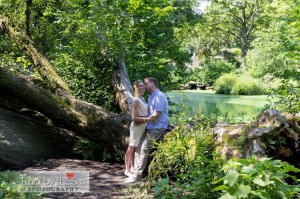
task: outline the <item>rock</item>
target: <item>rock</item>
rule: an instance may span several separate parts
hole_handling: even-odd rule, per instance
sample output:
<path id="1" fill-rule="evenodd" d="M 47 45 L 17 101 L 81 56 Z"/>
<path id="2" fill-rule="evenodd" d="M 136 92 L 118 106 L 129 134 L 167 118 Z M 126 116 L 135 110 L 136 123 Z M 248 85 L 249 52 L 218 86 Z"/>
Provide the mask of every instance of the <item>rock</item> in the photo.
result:
<path id="1" fill-rule="evenodd" d="M 285 113 L 280 113 L 278 110 L 270 109 L 263 112 L 257 117 L 256 121 L 246 124 L 230 124 L 218 123 L 214 125 L 213 132 L 216 136 L 216 144 L 218 144 L 217 151 L 221 153 L 225 158 L 234 156 L 235 157 L 248 157 L 255 155 L 259 157 L 266 156 L 286 161 L 295 166 L 299 167 L 300 163 L 299 157 L 300 153 L 299 143 L 300 131 L 300 120 L 299 116 Z"/>
<path id="2" fill-rule="evenodd" d="M 191 81 L 187 83 L 188 86 L 186 87 L 190 90 L 196 90 L 198 86 L 198 83 L 194 81 Z"/>
<path id="3" fill-rule="evenodd" d="M 230 140 L 235 140 L 242 135 L 243 129 L 244 124 L 237 124 L 233 125 L 221 123 L 219 123 L 213 128 L 213 132 L 216 136 L 216 141 L 220 143 L 223 142 L 224 135 L 226 135 L 225 137 Z"/>
<path id="4" fill-rule="evenodd" d="M 258 128 L 260 127 L 252 129 L 249 133 L 248 136 L 249 139 L 253 139 L 260 138 L 264 136 L 267 136 L 268 134 L 272 134 L 276 128 L 273 125 L 272 127 L 262 128 Z"/>
<path id="5" fill-rule="evenodd" d="M 248 157 L 252 155 L 262 156 L 266 156 L 281 160 L 286 161 L 293 165 L 298 167 L 300 165 L 299 154 L 300 156 L 299 139 L 300 129 L 299 124 L 300 120 L 299 116 L 286 113 L 281 113 L 277 110 L 273 109 L 270 109 L 263 112 L 258 116 L 257 120 L 250 125 L 248 130 L 247 137 L 245 144 L 245 156 Z"/>

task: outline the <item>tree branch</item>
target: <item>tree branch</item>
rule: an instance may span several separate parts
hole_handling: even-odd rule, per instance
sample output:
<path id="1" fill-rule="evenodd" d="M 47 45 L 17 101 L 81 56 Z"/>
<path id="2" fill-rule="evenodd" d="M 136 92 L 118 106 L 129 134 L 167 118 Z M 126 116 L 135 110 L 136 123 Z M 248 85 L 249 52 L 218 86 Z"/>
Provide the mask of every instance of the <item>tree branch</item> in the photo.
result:
<path id="1" fill-rule="evenodd" d="M 49 84 L 50 88 L 54 94 L 55 93 L 59 94 L 61 93 L 67 95 L 71 95 L 70 91 L 67 85 L 60 77 L 55 71 L 49 62 L 46 57 L 43 56 L 35 46 L 33 41 L 27 36 L 11 26 L 9 22 L 8 18 L 5 17 L 0 15 L 0 29 L 2 29 L 14 42 L 17 45 L 20 50 L 25 51 L 25 52 L 37 69 L 42 78 L 45 82 Z"/>

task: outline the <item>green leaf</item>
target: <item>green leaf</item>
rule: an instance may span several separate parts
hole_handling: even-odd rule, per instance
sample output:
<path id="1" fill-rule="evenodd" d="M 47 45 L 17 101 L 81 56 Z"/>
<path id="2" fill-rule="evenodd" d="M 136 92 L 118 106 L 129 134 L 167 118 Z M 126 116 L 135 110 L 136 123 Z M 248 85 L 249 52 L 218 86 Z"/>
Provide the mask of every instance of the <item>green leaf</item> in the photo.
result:
<path id="1" fill-rule="evenodd" d="M 275 190 L 276 195 L 275 193 L 276 196 L 280 196 L 281 199 L 288 199 L 283 191 L 277 190 Z"/>
<path id="2" fill-rule="evenodd" d="M 253 183 L 254 183 L 260 186 L 265 186 L 268 184 L 266 182 L 259 178 L 255 178 L 253 181 Z"/>
<path id="3" fill-rule="evenodd" d="M 300 171 L 300 169 L 295 167 L 294 166 L 289 164 L 285 164 L 284 167 L 285 172 L 291 171 L 299 173 Z"/>
<path id="4" fill-rule="evenodd" d="M 269 180 L 267 180 L 265 181 L 259 178 L 255 178 L 253 181 L 253 183 L 254 183 L 261 186 L 266 186 L 271 184 L 275 184 L 275 181 Z"/>
<path id="5" fill-rule="evenodd" d="M 235 196 L 233 196 L 228 193 L 227 193 L 223 195 L 218 199 L 237 199 L 237 197 Z"/>
<path id="6" fill-rule="evenodd" d="M 251 193 L 252 195 L 257 196 L 260 198 L 265 198 L 262 194 L 261 192 L 256 190 L 257 191 L 251 191 Z"/>
<path id="7" fill-rule="evenodd" d="M 252 167 L 254 167 L 253 163 L 252 165 L 246 166 L 243 167 L 241 171 L 243 173 L 247 173 L 247 174 L 256 172 L 257 170 Z"/>
<path id="8" fill-rule="evenodd" d="M 212 182 L 212 184 L 216 184 L 224 180 L 224 178 L 220 178 Z"/>
<path id="9" fill-rule="evenodd" d="M 238 178 L 239 174 L 238 172 L 234 170 L 230 170 L 230 172 L 229 170 L 225 177 L 226 180 L 227 178 L 227 182 L 229 186 L 230 186 L 234 185 Z"/>
<path id="10" fill-rule="evenodd" d="M 251 188 L 250 186 L 241 184 L 242 185 L 239 185 L 237 190 L 234 194 L 234 196 L 236 196 L 238 198 L 247 198 L 248 194 L 251 192 Z"/>
<path id="11" fill-rule="evenodd" d="M 169 182 L 169 178 L 167 178 L 169 177 L 165 178 L 161 180 L 161 184 L 168 184 Z"/>
<path id="12" fill-rule="evenodd" d="M 162 187 L 157 185 L 154 190 L 155 190 L 155 193 L 160 193 L 162 189 Z"/>
<path id="13" fill-rule="evenodd" d="M 258 160 L 262 162 L 263 162 L 271 160 L 273 158 L 263 157 Z"/>
<path id="14" fill-rule="evenodd" d="M 234 161 L 230 159 L 227 163 L 227 164 L 224 165 L 222 169 L 222 170 L 226 170 L 224 171 L 231 169 L 235 167 L 243 165 L 242 164 L 242 163 Z"/>
<path id="15" fill-rule="evenodd" d="M 225 185 L 221 185 L 219 186 L 214 188 L 213 190 L 216 191 L 225 190 L 229 188 Z"/>

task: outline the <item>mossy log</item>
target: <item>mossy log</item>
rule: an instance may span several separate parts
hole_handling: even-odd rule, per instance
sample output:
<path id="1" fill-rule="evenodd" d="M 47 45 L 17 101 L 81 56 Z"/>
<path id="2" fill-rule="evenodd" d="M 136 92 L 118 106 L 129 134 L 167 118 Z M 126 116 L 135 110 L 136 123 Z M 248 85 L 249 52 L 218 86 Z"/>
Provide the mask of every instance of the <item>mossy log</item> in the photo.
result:
<path id="1" fill-rule="evenodd" d="M 101 146 L 112 152 L 115 152 L 119 150 L 124 150 L 126 146 L 126 137 L 129 133 L 128 127 L 123 123 L 122 118 L 117 115 L 113 114 L 101 107 L 79 100 L 67 95 L 61 95 L 59 96 L 54 94 L 49 91 L 39 87 L 24 78 L 18 77 L 13 75 L 1 68 L 0 69 L 0 93 L 5 94 L 20 100 L 34 110 L 38 111 L 47 117 L 53 122 L 55 126 L 69 130 L 82 137 L 90 139 Z"/>
<path id="2" fill-rule="evenodd" d="M 21 169 L 31 165 L 42 159 L 55 158 L 80 158 L 78 151 L 74 150 L 74 145 L 80 138 L 70 131 L 50 126 L 43 122 L 37 121 L 13 111 L 8 110 L 0 107 L 0 170 L 13 169 Z"/>
<path id="3" fill-rule="evenodd" d="M 19 31 L 11 25 L 10 24 L 8 18 L 5 17 L 0 15 L 0 28 L 4 33 L 10 37 L 12 41 L 16 44 L 19 49 L 27 54 L 27 55 L 31 60 L 35 67 L 38 71 L 45 83 L 47 83 L 53 93 L 62 93 L 66 95 L 71 95 L 68 86 L 56 72 L 51 65 L 47 58 L 41 53 L 39 51 L 35 46 L 33 41 L 24 33 L 20 31 Z"/>
<path id="4" fill-rule="evenodd" d="M 9 19 L 0 15 L 0 29 L 10 37 L 13 42 L 17 45 L 20 50 L 26 53 L 41 76 L 50 89 L 48 90 L 39 87 L 24 78 L 17 77 L 2 69 L 0 71 L 0 89 L 2 93 L 17 99 L 36 111 L 38 111 L 47 117 L 53 122 L 55 126 L 69 130 L 82 137 L 90 139 L 109 151 L 113 153 L 125 149 L 127 144 L 126 139 L 129 133 L 127 125 L 131 119 L 128 113 L 130 109 L 132 94 L 133 93 L 127 72 L 124 60 L 124 54 L 120 53 L 120 64 L 116 66 L 116 71 L 112 82 L 115 88 L 117 99 L 123 112 L 122 116 L 116 115 L 103 108 L 84 101 L 78 100 L 73 97 L 67 85 L 57 73 L 47 59 L 36 47 L 34 43 L 26 34 L 19 30 L 9 23 Z"/>

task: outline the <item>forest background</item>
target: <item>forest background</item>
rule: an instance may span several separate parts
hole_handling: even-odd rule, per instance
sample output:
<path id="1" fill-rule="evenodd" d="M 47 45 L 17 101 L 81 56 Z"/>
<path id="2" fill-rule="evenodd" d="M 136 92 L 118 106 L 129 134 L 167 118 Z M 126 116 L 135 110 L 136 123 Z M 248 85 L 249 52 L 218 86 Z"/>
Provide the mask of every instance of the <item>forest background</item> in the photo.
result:
<path id="1" fill-rule="evenodd" d="M 235 1 L 166 1 L 162 0 L 154 1 L 87 1 L 83 0 L 73 1 L 50 0 L 50 1 L 26 0 L 28 1 L 1 1 L 1 13 L 9 18 L 11 23 L 17 28 L 25 31 L 39 49 L 49 60 L 57 72 L 68 85 L 72 93 L 75 97 L 104 107 L 116 113 L 121 112 L 114 96 L 114 91 L 111 81 L 114 69 L 124 59 L 130 80 L 142 79 L 147 76 L 154 76 L 161 82 L 160 86 L 162 90 L 178 89 L 180 85 L 192 80 L 215 87 L 218 93 L 233 94 L 269 94 L 271 89 L 279 87 L 282 80 L 297 80 L 299 67 L 298 62 L 299 57 L 298 48 L 299 37 L 298 32 L 299 25 L 298 20 L 299 5 L 297 1 L 271 1 L 267 0 Z M 25 73 L 39 77 L 29 59 L 2 33 L 0 42 L 1 48 L 1 66 L 15 73 Z M 193 67 L 187 67 L 193 54 L 198 63 Z M 205 10 L 200 6 L 206 2 Z"/>
<path id="2" fill-rule="evenodd" d="M 30 42 L 20 47 L 15 40 L 8 37 L 4 23 L 25 35 L 50 62 L 52 67 L 68 86 L 72 95 L 76 98 L 101 106 L 116 114 L 124 111 L 116 99 L 113 81 L 115 72 L 121 65 L 125 66 L 131 81 L 154 75 L 159 81 L 161 90 L 166 91 L 176 89 L 190 81 L 195 81 L 204 85 L 213 86 L 218 93 L 231 94 L 267 94 L 277 99 L 270 107 L 293 113 L 299 113 L 299 54 L 300 2 L 296 0 L 213 0 L 209 1 L 183 0 L 116 0 L 112 1 L 98 0 L 0 0 L 0 9 L 2 25 L 0 35 L 0 68 L 17 76 L 25 76 L 37 85 L 50 90 L 52 89 L 24 51 Z M 178 163 L 178 173 L 183 172 L 182 176 L 176 176 L 182 181 L 182 193 L 205 194 L 209 197 L 214 194 L 206 182 L 199 184 L 198 177 L 212 182 L 219 173 L 219 165 L 211 157 L 204 161 L 207 144 L 199 146 L 209 139 L 208 136 L 196 146 L 204 153 L 192 160 L 192 164 Z M 157 194 L 169 194 L 168 178 L 163 178 Z M 202 163 L 207 163 L 205 173 L 197 173 Z M 187 180 L 194 182 L 193 186 L 183 186 Z M 190 68 L 192 56 L 198 63 Z M 260 161 L 267 166 L 274 165 L 273 162 Z M 203 186 L 202 193 L 197 193 L 199 185 Z M 248 161 L 252 164 L 258 161 L 249 159 L 240 162 Z M 249 190 L 249 187 L 238 187 L 237 189 Z M 204 11 L 201 6 L 203 2 L 207 3 Z M 174 155 L 174 161 L 182 160 Z M 185 139 L 194 139 L 185 135 Z M 188 169 L 193 164 L 195 169 Z M 182 147 L 177 145 L 171 149 Z"/>

